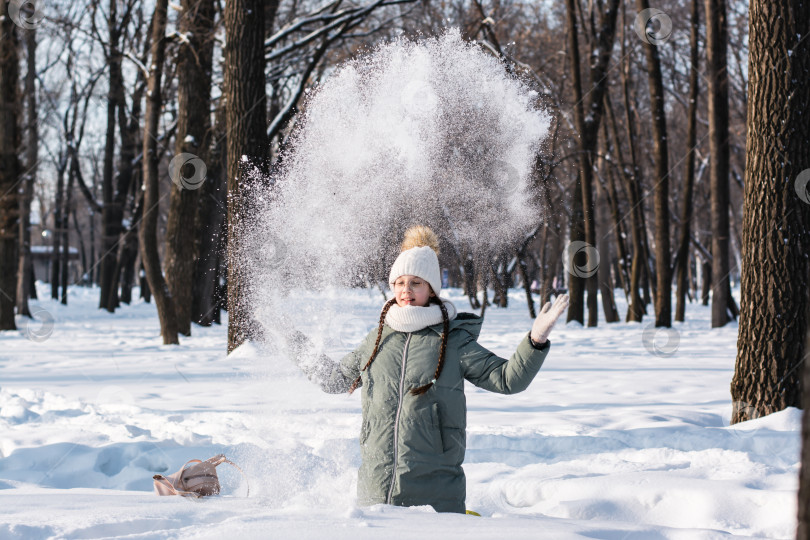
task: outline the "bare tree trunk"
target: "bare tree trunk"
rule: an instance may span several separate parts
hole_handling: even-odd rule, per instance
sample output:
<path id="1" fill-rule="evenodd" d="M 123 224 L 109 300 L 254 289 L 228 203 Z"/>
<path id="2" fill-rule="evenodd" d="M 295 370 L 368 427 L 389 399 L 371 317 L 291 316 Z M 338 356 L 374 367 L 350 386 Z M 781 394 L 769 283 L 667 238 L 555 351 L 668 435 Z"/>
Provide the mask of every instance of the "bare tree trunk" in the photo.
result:
<path id="1" fill-rule="evenodd" d="M 693 207 L 693 190 L 695 175 L 695 155 L 697 104 L 699 88 L 698 74 L 699 64 L 699 0 L 693 0 L 691 12 L 690 61 L 690 87 L 686 146 L 687 152 L 684 169 L 684 180 L 683 197 L 681 213 L 681 226 L 677 258 L 676 279 L 677 287 L 675 320 L 681 322 L 685 321 L 685 300 L 687 292 L 687 270 L 691 230 L 690 229 Z"/>
<path id="2" fill-rule="evenodd" d="M 124 263 L 124 252 L 126 248 L 125 242 L 128 236 L 131 236 L 132 227 L 129 227 L 119 239 L 115 261 L 116 263 L 112 276 L 112 285 L 110 288 L 110 297 L 108 300 L 108 310 L 111 312 L 119 306 L 121 302 L 128 303 L 130 302 L 124 302 L 123 297 L 125 293 L 122 288 L 120 295 L 118 290 L 122 280 L 122 274 L 125 270 Z"/>
<path id="3" fill-rule="evenodd" d="M 554 281 L 558 274 L 556 272 L 562 253 L 561 236 L 557 237 L 556 236 L 558 251 L 550 251 L 550 259 L 546 261 L 545 268 L 540 290 L 540 307 L 551 300 L 552 295 L 557 292 L 554 286 Z"/>
<path id="4" fill-rule="evenodd" d="M 132 131 L 140 129 L 139 123 L 140 111 L 140 93 L 136 91 L 133 100 L 132 113 L 133 119 L 123 121 L 128 124 L 120 128 L 121 118 L 119 113 L 119 130 L 121 134 L 121 145 L 119 165 L 115 183 L 116 187 L 111 208 L 108 215 L 110 230 L 117 230 L 116 241 L 111 247 L 114 251 L 112 258 L 113 270 L 110 276 L 109 290 L 105 308 L 112 313 L 120 304 L 119 289 L 121 274 L 125 269 L 125 261 L 121 258 L 125 257 L 125 238 L 132 237 L 131 230 L 137 231 L 138 221 L 131 215 L 129 227 L 124 227 L 123 218 L 131 183 L 138 173 L 132 165 L 135 159 L 137 146 L 140 140 Z M 120 107 L 126 116 L 125 107 Z"/>
<path id="5" fill-rule="evenodd" d="M 548 242 L 548 231 L 553 235 L 552 245 L 544 247 L 543 256 L 541 263 L 542 273 L 543 273 L 540 288 L 540 307 L 550 300 L 552 293 L 556 292 L 553 285 L 555 277 L 558 275 L 557 271 L 563 251 L 563 238 L 562 231 L 563 225 L 560 220 L 556 219 L 550 220 L 547 216 L 547 226 L 545 236 L 547 244 Z M 552 203 L 549 189 L 544 189 L 546 208 L 551 208 Z"/>
<path id="6" fill-rule="evenodd" d="M 486 309 L 489 305 L 488 292 L 488 273 L 486 269 L 478 275 L 477 284 L 477 288 L 482 290 L 481 310 L 479 316 L 483 318 L 485 314 Z M 479 264 L 475 267 L 480 268 L 486 265 Z"/>
<path id="7" fill-rule="evenodd" d="M 497 261 L 501 258 L 499 256 L 494 260 L 490 259 L 490 268 L 492 271 L 493 286 L 496 297 L 493 302 L 497 301 L 498 307 L 506 308 L 508 306 L 507 293 L 507 284 L 505 272 L 503 276 L 499 276 L 498 270 L 499 264 Z M 501 264 L 505 265 L 506 261 L 499 261 Z"/>
<path id="8" fill-rule="evenodd" d="M 143 142 L 143 169 L 144 199 L 143 218 L 139 230 L 140 252 L 150 289 L 155 298 L 155 302 L 160 320 L 162 338 L 164 344 L 177 344 L 178 340 L 175 308 L 173 299 L 162 274 L 157 245 L 157 229 L 159 197 L 158 159 L 157 138 L 162 99 L 161 90 L 162 73 L 165 56 L 165 33 L 167 14 L 167 0 L 157 0 L 154 13 L 150 70 Z"/>
<path id="9" fill-rule="evenodd" d="M 113 281 L 115 265 L 115 246 L 120 234 L 121 208 L 115 201 L 114 178 L 114 170 L 116 111 L 123 105 L 118 102 L 123 93 L 123 79 L 121 70 L 122 56 L 120 49 L 121 34 L 118 18 L 118 0 L 110 0 L 108 18 L 109 42 L 107 48 L 109 71 L 109 88 L 107 96 L 107 116 L 105 146 L 102 177 L 102 196 L 103 200 L 100 275 L 100 294 L 99 307 L 113 312 L 114 308 L 109 305 L 110 289 L 116 285 Z"/>
<path id="10" fill-rule="evenodd" d="M 597 35 L 592 37 L 596 47 L 591 49 L 590 74 L 590 87 L 587 98 L 587 117 L 582 103 L 583 99 L 578 42 L 578 28 L 575 0 L 566 0 L 566 18 L 573 90 L 575 102 L 574 109 L 575 122 L 580 136 L 580 166 L 572 208 L 571 229 L 571 242 L 584 242 L 596 249 L 596 237 L 594 221 L 593 188 L 593 164 L 604 103 L 603 98 L 607 88 L 607 68 L 613 46 L 618 12 L 619 0 L 610 0 L 601 18 Z M 569 276 L 571 303 L 569 307 L 567 320 L 584 321 L 583 293 L 586 288 L 588 293 L 588 326 L 596 326 L 598 321 L 598 306 L 597 302 L 598 278 L 595 272 L 581 277 L 577 271 Z M 576 267 L 588 266 L 584 261 L 577 260 L 571 266 Z M 587 251 L 577 249 L 578 254 L 586 255 Z M 581 204 L 577 199 L 581 196 Z"/>
<path id="11" fill-rule="evenodd" d="M 574 96 L 574 110 L 575 124 L 579 133 L 580 141 L 579 147 L 580 151 L 579 168 L 576 178 L 572 198 L 572 209 L 570 225 L 570 242 L 586 242 L 585 221 L 582 205 L 582 174 L 589 166 L 582 139 L 584 135 L 584 117 L 578 35 L 579 30 L 575 0 L 566 0 L 566 32 L 568 39 L 567 47 L 571 65 L 570 69 L 572 89 Z M 574 321 L 584 324 L 584 305 L 585 279 L 576 273 L 569 272 L 568 276 L 570 304 L 567 313 L 567 322 Z M 571 262 L 577 266 L 584 266 L 584 261 L 577 255 L 577 260 Z"/>
<path id="12" fill-rule="evenodd" d="M 481 306 L 477 298 L 477 289 L 475 279 L 475 264 L 471 256 L 466 255 L 463 261 L 464 287 L 465 293 L 469 300 L 472 309 L 479 309 Z"/>
<path id="13" fill-rule="evenodd" d="M 649 231 L 646 220 L 645 212 L 642 203 L 638 207 L 641 226 L 640 234 L 643 251 L 642 264 L 642 286 L 644 313 L 647 314 L 647 306 L 652 303 L 652 297 L 655 293 L 655 263 L 650 251 L 649 241 L 648 237 Z M 641 193 L 642 189 L 641 182 L 635 184 L 638 200 L 642 201 Z"/>
<path id="14" fill-rule="evenodd" d="M 8 15 L 8 3 L 0 1 L 0 330 L 12 330 L 16 329 L 14 312 L 16 288 L 16 271 L 17 256 L 19 207 L 17 184 L 21 173 L 18 155 L 20 138 L 18 113 L 19 107 L 18 93 L 19 77 L 19 48 L 15 25 Z"/>
<path id="15" fill-rule="evenodd" d="M 690 255 L 689 274 L 689 282 L 691 290 L 691 295 L 689 295 L 689 302 L 697 301 L 698 295 L 698 281 L 697 277 L 699 272 L 698 269 L 698 257 L 694 250 L 689 250 Z"/>
<path id="16" fill-rule="evenodd" d="M 517 261 L 516 259 L 510 259 L 510 256 L 505 253 L 501 256 L 502 266 L 501 280 L 507 293 L 509 289 L 514 287 L 514 272 Z M 505 301 L 508 302 L 508 293 Z M 500 307 L 507 307 L 506 304 Z"/>
<path id="17" fill-rule="evenodd" d="M 706 24 L 709 132 L 712 239 L 712 327 L 721 327 L 729 322 L 729 233 L 729 110 L 727 68 L 727 44 L 728 38 L 725 0 L 705 0 Z"/>
<path id="18" fill-rule="evenodd" d="M 655 326 L 671 327 L 671 299 L 669 213 L 668 203 L 669 195 L 669 178 L 667 128 L 662 75 L 659 55 L 657 46 L 645 40 L 643 47 L 646 55 L 648 72 L 648 79 L 652 113 L 653 152 L 655 157 L 654 197 L 655 219 L 655 249 L 656 277 L 655 298 Z M 640 12 L 649 9 L 649 0 L 638 0 L 637 5 Z"/>
<path id="19" fill-rule="evenodd" d="M 226 216 L 225 208 L 226 140 L 225 128 L 224 109 L 218 106 L 216 125 L 214 132 L 215 144 L 209 156 L 208 178 L 202 187 L 200 206 L 198 214 L 197 239 L 199 254 L 196 264 L 193 282 L 192 320 L 198 324 L 208 327 L 219 320 L 220 300 L 218 296 L 219 277 L 218 268 L 225 242 L 222 231 Z"/>
<path id="20" fill-rule="evenodd" d="M 20 239 L 17 278 L 17 313 L 24 316 L 31 317 L 28 301 L 33 284 L 31 278 L 33 271 L 31 255 L 31 207 L 38 166 L 38 116 L 36 94 L 36 28 L 29 28 L 25 34 L 25 43 L 27 55 L 27 70 L 24 85 L 27 129 L 26 138 L 25 163 L 26 168 L 20 204 Z"/>
<path id="21" fill-rule="evenodd" d="M 143 192 L 139 188 L 142 168 L 132 166 L 142 145 L 140 123 L 143 97 L 147 82 L 145 74 L 139 70 L 132 95 L 131 110 L 127 111 L 122 80 L 117 74 L 115 78 L 120 80 L 121 84 L 116 86 L 116 100 L 118 104 L 118 127 L 121 139 L 121 147 L 112 204 L 108 213 L 110 231 L 118 231 L 116 241 L 118 245 L 114 259 L 114 269 L 110 278 L 110 284 L 105 308 L 112 313 L 122 302 L 129 303 L 131 299 L 131 281 L 122 281 L 122 273 L 130 277 L 134 271 L 133 265 L 138 249 L 138 230 L 140 218 L 134 215 L 135 207 L 142 209 Z M 155 20 L 151 19 L 147 34 L 144 39 L 142 55 L 143 63 L 147 63 L 152 43 L 151 30 Z M 129 227 L 124 227 L 123 218 L 128 199 L 131 211 Z M 119 284 L 121 288 L 121 293 L 119 298 Z"/>
<path id="22" fill-rule="evenodd" d="M 178 46 L 178 120 L 174 160 L 176 166 L 172 184 L 166 236 L 165 266 L 166 280 L 175 305 L 178 330 L 182 335 L 191 336 L 191 326 L 194 270 L 198 253 L 196 226 L 200 189 L 205 180 L 205 171 L 199 169 L 207 167 L 211 131 L 210 112 L 210 95 L 214 37 L 214 0 L 182 0 L 182 10 L 177 29 L 188 38 Z"/>
<path id="23" fill-rule="evenodd" d="M 623 61 L 621 72 L 623 100 L 625 116 L 625 125 L 631 161 L 631 173 L 626 175 L 627 167 L 622 166 L 623 176 L 630 206 L 631 224 L 631 237 L 633 249 L 632 259 L 630 267 L 630 293 L 626 321 L 641 322 L 646 311 L 640 294 L 642 277 L 646 258 L 642 235 L 645 234 L 640 191 L 641 172 L 639 167 L 636 146 L 635 122 L 631 117 L 630 80 L 631 68 L 629 56 L 625 51 L 625 43 L 624 26 L 622 26 L 621 54 Z M 616 120 L 612 113 L 612 109 L 609 109 L 613 134 L 614 146 L 620 149 Z"/>
<path id="24" fill-rule="evenodd" d="M 57 170 L 57 182 L 54 206 L 52 239 L 51 264 L 50 272 L 51 290 L 51 298 L 54 300 L 59 300 L 60 269 L 61 263 L 61 252 L 63 236 L 62 233 L 62 213 L 64 206 L 64 176 L 66 172 L 68 164 L 68 157 L 66 152 L 61 161 Z"/>
<path id="25" fill-rule="evenodd" d="M 132 216 L 133 223 L 127 229 L 122 240 L 123 249 L 120 255 L 121 275 L 121 290 L 120 301 L 126 304 L 130 304 L 132 300 L 132 288 L 135 282 L 135 264 L 139 250 L 138 241 L 138 230 L 137 223 L 140 219 L 143 203 L 142 199 L 137 210 Z"/>
<path id="26" fill-rule="evenodd" d="M 624 228 L 622 224 L 622 218 L 620 214 L 618 192 L 616 188 L 613 168 L 607 167 L 606 172 L 608 184 L 604 191 L 610 207 L 610 211 L 615 242 L 617 247 L 616 272 L 621 281 L 622 287 L 629 303 L 630 298 L 629 257 L 626 245 Z M 614 134 L 613 143 L 614 155 L 618 156 L 618 161 L 622 171 L 626 170 L 619 143 L 613 114 L 608 91 L 605 95 L 605 107 L 607 115 L 606 122 L 602 125 L 606 148 L 610 148 L 610 131 Z M 612 125 L 612 130 L 608 129 L 608 124 Z"/>
<path id="27" fill-rule="evenodd" d="M 214 321 L 215 324 L 221 324 L 221 311 L 227 312 L 228 308 L 228 279 L 227 256 L 227 219 L 223 219 L 220 235 L 222 244 L 222 249 L 218 251 L 217 264 L 217 271 L 215 285 L 215 295 L 214 300 L 218 303 L 218 307 L 213 311 Z"/>
<path id="28" fill-rule="evenodd" d="M 735 299 L 733 297 L 731 289 L 730 282 L 729 283 L 727 294 L 728 302 L 728 312 L 731 319 L 736 320 L 739 315 L 739 308 L 736 303 Z"/>
<path id="29" fill-rule="evenodd" d="M 138 229 L 143 213 L 144 198 L 141 186 L 141 171 L 136 169 L 133 173 L 133 180 L 131 197 L 132 201 L 130 213 L 131 217 L 131 222 L 127 228 L 121 240 L 121 249 L 117 257 L 120 270 L 116 270 L 116 276 L 120 275 L 120 285 L 121 289 L 120 302 L 130 304 L 132 300 L 132 289 L 135 285 L 136 267 L 139 252 Z"/>
<path id="30" fill-rule="evenodd" d="M 233 0 L 226 3 L 224 16 L 226 33 L 224 87 L 226 101 L 228 173 L 228 309 L 229 317 L 228 350 L 231 351 L 258 333 L 260 329 L 252 316 L 245 277 L 241 262 L 241 228 L 246 213 L 250 213 L 249 198 L 246 191 L 250 188 L 247 167 L 252 166 L 267 167 L 265 162 L 270 153 L 267 135 L 264 41 L 265 17 L 264 3 L 260 0 Z M 247 156 L 247 162 L 240 157 Z"/>
<path id="31" fill-rule="evenodd" d="M 110 289 L 110 297 L 107 302 L 110 309 L 116 309 L 122 303 L 129 304 L 131 300 L 131 288 L 133 284 L 134 265 L 138 252 L 138 226 L 142 215 L 143 199 L 143 191 L 139 189 L 140 181 L 134 181 L 137 189 L 130 193 L 130 217 L 130 224 L 125 229 L 118 242 L 115 269 L 113 273 L 113 285 Z M 132 173 L 134 180 L 140 176 L 137 170 Z M 122 154 L 124 152 L 122 143 Z"/>
<path id="32" fill-rule="evenodd" d="M 614 285 L 611 273 L 611 266 L 610 262 L 612 259 L 608 234 L 599 234 L 596 247 L 599 254 L 600 265 L 597 269 L 597 274 L 602 300 L 603 309 L 606 323 L 618 322 L 620 318 L 615 303 L 613 292 Z M 610 229 L 610 219 L 607 214 L 607 197 L 602 185 L 598 181 L 597 186 L 596 222 L 599 229 L 603 231 Z M 599 174 L 604 174 L 605 160 L 601 158 L 598 160 L 599 166 Z"/>
<path id="33" fill-rule="evenodd" d="M 148 280 L 146 278 L 146 272 L 144 267 L 142 261 L 139 260 L 137 267 L 139 268 L 138 273 L 139 282 L 140 290 L 140 297 L 147 303 L 151 303 L 151 290 L 149 286 Z"/>
<path id="34" fill-rule="evenodd" d="M 597 250 L 597 242 L 595 224 L 595 212 L 593 196 L 593 176 L 595 157 L 604 107 L 604 96 L 607 92 L 608 76 L 608 67 L 614 45 L 620 0 L 609 0 L 604 7 L 604 12 L 600 18 L 598 32 L 593 38 L 592 43 L 596 46 L 590 50 L 590 70 L 591 87 L 588 98 L 588 107 L 584 122 L 583 146 L 589 166 L 583 171 L 582 189 L 585 230 L 585 241 Z M 593 327 L 598 325 L 598 305 L 597 292 L 599 288 L 599 277 L 598 270 L 586 279 L 586 287 L 588 294 L 588 326 Z M 613 302 L 612 289 L 607 300 L 608 304 Z"/>
<path id="35" fill-rule="evenodd" d="M 701 297 L 702 305 L 707 306 L 709 305 L 711 286 L 711 268 L 712 270 L 711 260 L 704 258 L 701 262 L 701 281 L 702 279 L 701 288 Z"/>
<path id="36" fill-rule="evenodd" d="M 100 266 L 98 263 L 96 251 L 96 229 L 98 212 L 92 208 L 90 210 L 89 236 L 91 269 L 90 274 L 90 280 L 92 284 L 99 284 Z M 95 201 L 97 197 L 97 189 L 96 191 L 97 179 L 95 173 L 94 176 L 92 186 L 92 195 Z"/>
<path id="37" fill-rule="evenodd" d="M 73 227 L 78 241 L 81 264 L 80 268 L 81 268 L 80 280 L 79 282 L 82 286 L 86 285 L 85 275 L 86 275 L 89 268 L 85 244 L 83 231 L 79 224 L 75 205 L 70 215 L 73 217 Z"/>
<path id="38" fill-rule="evenodd" d="M 536 317 L 536 312 L 532 296 L 530 279 L 527 265 L 525 259 L 528 242 L 523 244 L 520 249 L 516 250 L 515 255 L 517 259 L 518 269 L 523 283 L 524 289 L 526 295 L 530 318 L 533 319 Z"/>
<path id="39" fill-rule="evenodd" d="M 745 182 L 744 186 L 741 303 L 735 372 L 731 383 L 732 423 L 802 405 L 801 365 L 807 357 L 805 338 L 810 318 L 810 209 L 807 172 L 810 167 L 810 127 L 805 112 L 810 109 L 810 40 L 803 38 L 810 26 L 810 3 L 800 0 L 777 2 L 754 0 L 750 7 L 750 41 Z"/>
<path id="40" fill-rule="evenodd" d="M 72 152 L 71 162 L 68 172 L 68 182 L 64 197 L 64 206 L 62 212 L 62 223 L 60 228 L 62 236 L 62 248 L 59 267 L 60 267 L 60 276 L 61 294 L 60 301 L 63 305 L 67 305 L 68 301 L 68 292 L 70 260 L 70 234 L 69 219 L 72 208 L 72 195 L 77 165 L 76 160 L 76 153 Z"/>

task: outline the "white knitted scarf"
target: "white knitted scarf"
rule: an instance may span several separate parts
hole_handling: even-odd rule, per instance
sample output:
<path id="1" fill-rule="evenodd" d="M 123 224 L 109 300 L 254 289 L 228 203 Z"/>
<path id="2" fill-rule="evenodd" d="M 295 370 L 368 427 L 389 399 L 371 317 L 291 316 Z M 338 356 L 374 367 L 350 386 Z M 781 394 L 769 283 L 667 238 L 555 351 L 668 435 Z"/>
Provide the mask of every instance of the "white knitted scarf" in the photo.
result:
<path id="1" fill-rule="evenodd" d="M 396 331 L 405 332 L 414 332 L 439 323 L 443 322 L 441 308 L 434 303 L 424 307 L 418 306 L 407 306 L 401 307 L 397 304 L 393 304 L 386 315 L 385 323 Z M 449 320 L 456 319 L 457 311 L 453 303 L 446 299 L 440 298 L 447 310 Z"/>

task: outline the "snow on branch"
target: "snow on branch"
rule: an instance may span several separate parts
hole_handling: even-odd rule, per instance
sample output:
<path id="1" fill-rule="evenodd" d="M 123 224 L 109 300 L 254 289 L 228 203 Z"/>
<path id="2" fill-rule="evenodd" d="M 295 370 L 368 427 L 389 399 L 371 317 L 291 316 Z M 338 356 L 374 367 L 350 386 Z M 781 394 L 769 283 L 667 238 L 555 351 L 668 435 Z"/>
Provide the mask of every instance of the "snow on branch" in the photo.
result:
<path id="1" fill-rule="evenodd" d="M 353 24 L 359 20 L 361 21 L 368 17 L 373 11 L 381 7 L 415 2 L 415 0 L 377 0 L 367 5 L 348 8 L 331 13 L 323 13 L 324 8 L 319 9 L 315 14 L 308 14 L 295 20 L 265 41 L 266 58 L 269 63 L 295 50 L 305 46 L 322 36 L 339 27 L 346 22 Z M 305 28 L 316 23 L 321 24 L 320 28 L 311 31 L 304 37 L 278 50 L 272 50 L 275 45 L 297 32 L 304 32 Z M 336 2 L 325 7 L 337 6 Z"/>

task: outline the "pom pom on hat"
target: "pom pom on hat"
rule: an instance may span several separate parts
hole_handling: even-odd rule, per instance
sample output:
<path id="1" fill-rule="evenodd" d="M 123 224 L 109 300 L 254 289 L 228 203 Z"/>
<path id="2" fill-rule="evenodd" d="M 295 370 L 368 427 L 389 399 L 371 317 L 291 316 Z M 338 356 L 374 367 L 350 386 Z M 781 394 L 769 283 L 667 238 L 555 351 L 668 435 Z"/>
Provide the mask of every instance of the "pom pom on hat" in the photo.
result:
<path id="1" fill-rule="evenodd" d="M 403 242 L 400 250 L 403 252 L 414 247 L 421 247 L 425 246 L 430 247 L 438 256 L 439 252 L 439 240 L 436 234 L 429 227 L 423 226 L 414 226 L 406 230 Z"/>
<path id="2" fill-rule="evenodd" d="M 392 266 L 389 278 L 389 282 L 392 287 L 397 278 L 403 275 L 412 275 L 420 277 L 429 283 L 437 297 L 441 291 L 441 274 L 438 260 L 439 244 L 437 235 L 427 226 L 414 226 L 407 230 L 401 247 L 402 251 Z"/>

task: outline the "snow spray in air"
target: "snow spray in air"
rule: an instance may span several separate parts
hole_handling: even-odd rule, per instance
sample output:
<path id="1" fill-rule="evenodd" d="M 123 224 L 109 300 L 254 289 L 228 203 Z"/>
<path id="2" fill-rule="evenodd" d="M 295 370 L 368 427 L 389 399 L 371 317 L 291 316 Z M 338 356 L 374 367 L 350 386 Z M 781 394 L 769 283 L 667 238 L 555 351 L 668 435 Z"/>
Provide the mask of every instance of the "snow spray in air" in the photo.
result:
<path id="1" fill-rule="evenodd" d="M 366 269 L 394 259 L 405 227 L 425 223 L 469 253 L 514 242 L 539 222 L 539 211 L 533 204 L 531 185 L 534 162 L 549 126 L 548 114 L 538 108 L 538 94 L 506 71 L 504 64 L 475 44 L 464 41 L 457 30 L 448 30 L 442 36 L 415 41 L 400 39 L 379 46 L 371 52 L 344 64 L 323 82 L 305 104 L 270 196 L 248 233 L 247 244 L 254 257 L 249 270 L 254 305 L 260 313 L 262 304 L 292 288 L 319 290 L 361 283 Z"/>

